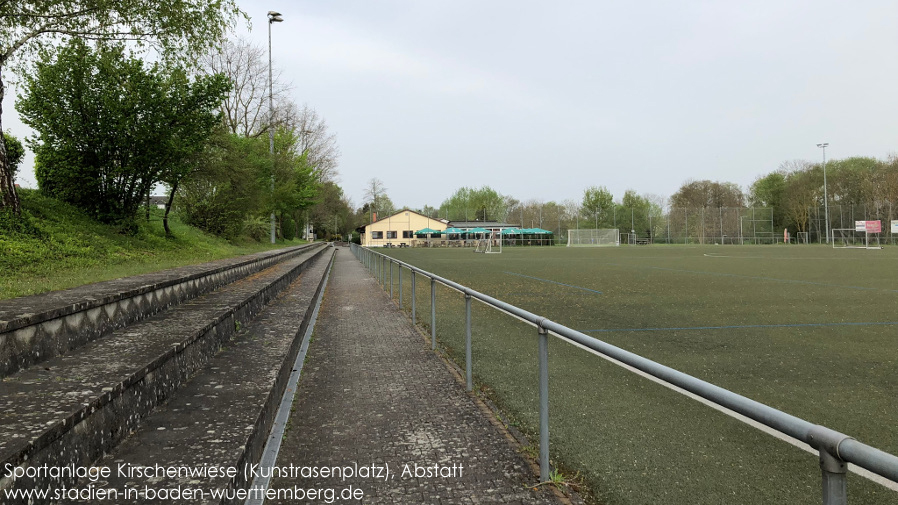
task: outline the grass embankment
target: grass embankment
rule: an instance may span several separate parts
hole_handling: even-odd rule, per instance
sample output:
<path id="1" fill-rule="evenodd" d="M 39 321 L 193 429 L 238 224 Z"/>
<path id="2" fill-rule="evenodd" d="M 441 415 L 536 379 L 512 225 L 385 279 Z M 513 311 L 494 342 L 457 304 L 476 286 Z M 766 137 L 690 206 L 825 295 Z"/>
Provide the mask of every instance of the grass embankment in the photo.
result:
<path id="1" fill-rule="evenodd" d="M 826 425 L 888 452 L 898 453 L 898 435 L 895 431 L 898 351 L 894 344 L 896 295 L 893 272 L 898 256 L 898 248 L 874 251 L 833 249 L 824 246 L 666 247 L 566 249 L 558 248 L 505 249 L 501 255 L 479 255 L 460 249 L 386 250 L 388 254 L 631 351 L 812 422 Z M 599 504 L 663 503 L 819 504 L 820 474 L 817 457 L 575 347 L 552 338 L 549 344 L 551 458 L 566 471 L 580 472 Z M 535 444 L 538 424 L 536 329 L 476 302 L 473 306 L 473 371 L 478 382 Z M 453 359 L 464 366 L 464 300 L 460 293 L 437 287 L 437 337 Z M 898 494 L 853 474 L 848 476 L 849 503 L 898 504 Z M 430 282 L 417 278 L 417 322 L 430 325 Z M 410 307 L 410 275 L 403 275 L 405 309 Z"/>
<path id="2" fill-rule="evenodd" d="M 186 265 L 304 243 L 299 240 L 273 244 L 256 242 L 249 239 L 232 243 L 184 224 L 175 216 L 168 220 L 174 237 L 166 237 L 162 225 L 162 210 L 152 209 L 149 221 L 139 218 L 139 231 L 133 235 L 123 235 L 117 227 L 99 223 L 72 206 L 43 196 L 38 191 L 19 189 L 25 225 L 14 231 L 0 223 L 0 299 L 12 298 Z"/>

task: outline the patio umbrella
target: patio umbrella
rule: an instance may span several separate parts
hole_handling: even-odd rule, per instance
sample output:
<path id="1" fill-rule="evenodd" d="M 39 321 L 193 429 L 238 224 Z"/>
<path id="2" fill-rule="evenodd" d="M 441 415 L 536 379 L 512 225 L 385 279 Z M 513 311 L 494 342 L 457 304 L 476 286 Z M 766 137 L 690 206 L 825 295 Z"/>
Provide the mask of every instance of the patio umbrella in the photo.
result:
<path id="1" fill-rule="evenodd" d="M 462 230 L 458 228 L 453 227 L 445 230 L 443 233 L 452 234 L 459 234 L 464 233 L 464 230 Z"/>
<path id="2" fill-rule="evenodd" d="M 443 233 L 441 231 L 428 228 L 425 228 L 415 232 L 416 235 L 437 234 Z"/>
<path id="3" fill-rule="evenodd" d="M 489 233 L 489 230 L 486 229 L 481 227 L 476 227 L 478 228 L 475 228 L 468 230 L 468 233 Z"/>
<path id="4" fill-rule="evenodd" d="M 521 233 L 521 230 L 516 228 L 506 228 L 499 232 L 503 235 L 516 235 Z"/>

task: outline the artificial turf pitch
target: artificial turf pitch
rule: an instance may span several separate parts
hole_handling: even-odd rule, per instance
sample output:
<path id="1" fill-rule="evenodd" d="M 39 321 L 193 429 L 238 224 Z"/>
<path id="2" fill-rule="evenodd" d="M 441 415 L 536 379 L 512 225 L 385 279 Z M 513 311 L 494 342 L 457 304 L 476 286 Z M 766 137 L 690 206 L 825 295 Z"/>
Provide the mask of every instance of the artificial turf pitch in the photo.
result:
<path id="1" fill-rule="evenodd" d="M 898 455 L 898 281 L 898 249 L 847 250 L 818 246 L 778 246 L 666 246 L 590 248 L 505 248 L 502 254 L 473 254 L 471 249 L 380 250 L 391 256 L 663 364 L 807 420 L 846 433 L 869 445 Z M 598 503 L 770 503 L 820 503 L 820 471 L 816 457 L 560 340 L 550 339 L 550 457 L 565 470 L 579 472 Z M 525 433 L 537 433 L 537 336 L 535 328 L 476 302 L 473 307 L 473 363 L 475 379 Z M 464 364 L 464 299 L 460 293 L 438 286 L 437 336 L 456 362 Z M 849 503 L 898 503 L 898 493 L 853 474 L 848 475 Z M 418 323 L 430 326 L 430 283 L 418 277 L 416 298 Z M 404 308 L 410 310 L 410 274 L 403 274 Z M 394 298 L 399 298 L 398 271 L 394 271 Z"/>

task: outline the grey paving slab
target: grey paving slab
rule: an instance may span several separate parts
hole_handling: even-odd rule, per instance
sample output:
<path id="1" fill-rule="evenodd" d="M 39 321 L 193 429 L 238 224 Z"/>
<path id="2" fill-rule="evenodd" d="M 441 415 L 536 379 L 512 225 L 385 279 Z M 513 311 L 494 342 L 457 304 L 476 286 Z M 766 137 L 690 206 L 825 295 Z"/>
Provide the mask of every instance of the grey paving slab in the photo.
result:
<path id="1" fill-rule="evenodd" d="M 338 502 L 393 504 L 559 503 L 546 486 L 534 491 L 535 475 L 501 430 L 491 422 L 411 324 L 347 249 L 337 256 L 294 405 L 294 412 L 280 454 L 270 492 L 281 493 L 281 499 L 268 499 L 266 503 L 319 503 L 334 497 Z M 346 493 L 356 492 L 355 499 L 345 501 Z M 313 500 L 308 494 L 319 493 Z"/>

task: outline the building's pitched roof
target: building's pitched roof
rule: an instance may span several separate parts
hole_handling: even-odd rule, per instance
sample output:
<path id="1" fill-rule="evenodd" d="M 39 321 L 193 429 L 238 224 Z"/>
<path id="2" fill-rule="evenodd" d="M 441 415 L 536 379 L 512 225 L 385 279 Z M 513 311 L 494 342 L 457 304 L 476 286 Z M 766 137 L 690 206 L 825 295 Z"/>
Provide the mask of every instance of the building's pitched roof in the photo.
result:
<path id="1" fill-rule="evenodd" d="M 505 228 L 512 227 L 517 225 L 492 221 L 453 221 L 448 224 L 453 227 L 465 229 L 481 227 L 484 228 Z"/>
<path id="2" fill-rule="evenodd" d="M 391 218 L 397 216 L 406 212 L 410 212 L 422 217 L 438 222 L 448 225 L 449 221 L 442 219 L 431 217 L 411 209 L 405 208 L 390 215 L 379 219 L 373 223 L 370 223 L 359 228 L 361 230 L 367 227 L 380 222 Z"/>

